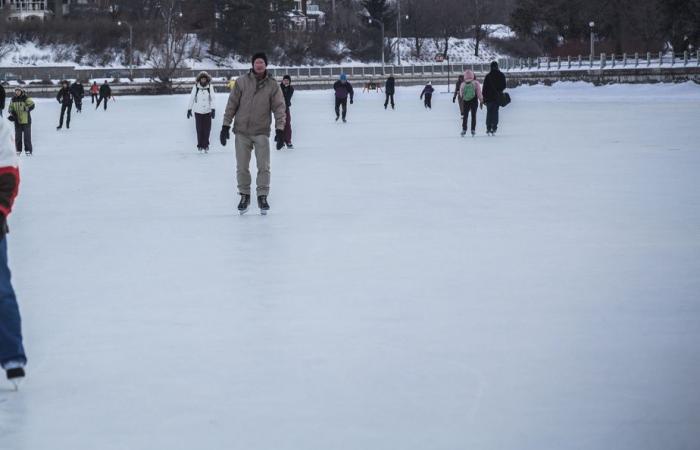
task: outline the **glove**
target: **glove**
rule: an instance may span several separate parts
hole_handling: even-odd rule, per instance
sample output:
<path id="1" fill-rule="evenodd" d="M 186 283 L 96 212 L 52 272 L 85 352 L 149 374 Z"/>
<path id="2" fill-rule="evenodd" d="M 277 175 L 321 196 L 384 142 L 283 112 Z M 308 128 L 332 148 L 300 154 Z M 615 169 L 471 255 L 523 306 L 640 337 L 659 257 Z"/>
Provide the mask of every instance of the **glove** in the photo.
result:
<path id="1" fill-rule="evenodd" d="M 483 109 L 483 105 L 484 106 L 482 102 L 480 105 L 480 109 Z"/>
<path id="2" fill-rule="evenodd" d="M 454 96 L 452 102 L 455 103 L 455 99 L 456 100 Z"/>
<path id="3" fill-rule="evenodd" d="M 350 102 L 350 104 L 353 104 L 353 100 L 351 97 Z"/>
<path id="4" fill-rule="evenodd" d="M 220 141 L 222 146 L 226 146 L 226 142 L 230 137 L 230 126 L 227 126 L 223 125 L 220 134 Z"/>
<path id="5" fill-rule="evenodd" d="M 215 109 L 212 109 L 211 112 L 211 118 L 214 119 L 215 117 Z"/>
<path id="6" fill-rule="evenodd" d="M 275 135 L 276 148 L 277 150 L 281 150 L 283 148 L 284 144 L 284 131 L 279 129 L 277 129 Z"/>
<path id="7" fill-rule="evenodd" d="M 192 116 L 192 111 L 190 108 L 187 112 L 187 119 L 190 119 Z"/>
<path id="8" fill-rule="evenodd" d="M 16 118 L 14 114 L 10 114 L 8 118 L 9 121 L 14 122 L 16 121 Z"/>

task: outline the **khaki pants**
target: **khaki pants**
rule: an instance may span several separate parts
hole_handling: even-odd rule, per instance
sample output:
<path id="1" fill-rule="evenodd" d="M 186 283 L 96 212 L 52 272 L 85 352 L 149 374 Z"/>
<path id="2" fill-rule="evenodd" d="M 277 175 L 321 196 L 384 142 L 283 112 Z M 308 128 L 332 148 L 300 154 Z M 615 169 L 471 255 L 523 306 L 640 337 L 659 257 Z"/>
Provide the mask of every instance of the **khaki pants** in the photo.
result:
<path id="1" fill-rule="evenodd" d="M 265 135 L 247 136 L 239 133 L 235 135 L 235 144 L 237 167 L 237 176 L 238 190 L 240 194 L 251 194 L 251 175 L 249 167 L 253 149 L 254 148 L 257 165 L 256 191 L 258 196 L 263 195 L 268 195 L 270 188 L 270 151 L 269 136 Z"/>

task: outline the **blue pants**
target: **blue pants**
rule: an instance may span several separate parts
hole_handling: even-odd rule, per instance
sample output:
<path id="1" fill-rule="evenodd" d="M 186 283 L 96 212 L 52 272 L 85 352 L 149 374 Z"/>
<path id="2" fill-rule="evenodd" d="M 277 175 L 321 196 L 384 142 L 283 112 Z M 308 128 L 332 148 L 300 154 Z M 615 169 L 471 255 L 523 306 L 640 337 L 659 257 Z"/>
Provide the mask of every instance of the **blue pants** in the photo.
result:
<path id="1" fill-rule="evenodd" d="M 11 284 L 11 275 L 8 264 L 7 251 L 7 238 L 3 237 L 0 241 L 0 365 L 4 365 L 11 361 L 16 361 L 26 363 L 26 357 L 22 342 L 20 313 L 16 299 L 15 293 Z"/>

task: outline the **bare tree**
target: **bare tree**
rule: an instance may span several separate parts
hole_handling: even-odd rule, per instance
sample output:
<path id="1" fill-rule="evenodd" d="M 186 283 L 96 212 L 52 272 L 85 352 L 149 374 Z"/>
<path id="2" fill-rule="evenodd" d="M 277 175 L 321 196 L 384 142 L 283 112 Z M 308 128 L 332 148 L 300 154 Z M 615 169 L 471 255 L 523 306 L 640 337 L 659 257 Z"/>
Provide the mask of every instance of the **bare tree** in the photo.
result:
<path id="1" fill-rule="evenodd" d="M 186 33 L 180 20 L 182 16 L 177 0 L 169 0 L 162 3 L 161 16 L 157 22 L 159 34 L 149 53 L 149 63 L 153 67 L 155 77 L 163 90 L 170 93 L 173 88 L 173 79 L 180 70 L 186 68 L 185 60 L 194 56 L 198 52 L 198 48 L 192 46 L 192 37 Z"/>

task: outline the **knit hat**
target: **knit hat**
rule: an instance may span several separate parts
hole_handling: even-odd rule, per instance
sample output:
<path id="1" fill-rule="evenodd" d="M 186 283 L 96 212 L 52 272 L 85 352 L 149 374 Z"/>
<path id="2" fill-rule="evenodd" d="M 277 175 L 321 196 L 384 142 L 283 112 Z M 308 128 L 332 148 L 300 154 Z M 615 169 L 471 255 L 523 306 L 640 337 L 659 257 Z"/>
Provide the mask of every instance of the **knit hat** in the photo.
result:
<path id="1" fill-rule="evenodd" d="M 347 75 L 345 73 L 341 73 L 340 76 L 340 80 L 342 81 L 346 81 L 347 79 Z"/>
<path id="2" fill-rule="evenodd" d="M 498 70 L 499 68 L 498 63 L 497 61 L 493 61 L 492 63 L 491 61 L 491 70 Z"/>
<path id="3" fill-rule="evenodd" d="M 257 59 L 263 59 L 265 63 L 265 65 L 268 65 L 268 60 L 266 54 L 263 52 L 257 52 L 259 53 L 255 53 L 252 58 L 252 64 L 254 64 Z"/>
<path id="4" fill-rule="evenodd" d="M 290 81 L 291 83 L 291 79 L 290 75 L 286 74 L 283 76 L 283 80 L 285 80 L 285 79 Z"/>

